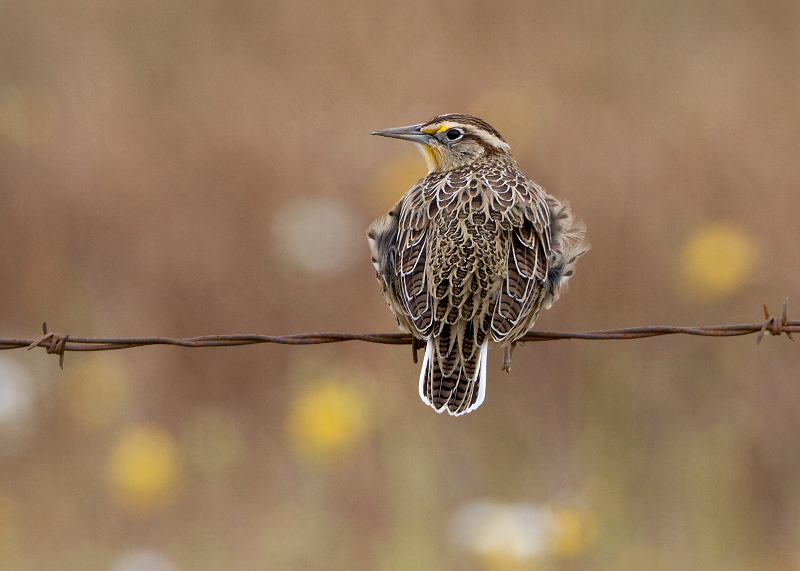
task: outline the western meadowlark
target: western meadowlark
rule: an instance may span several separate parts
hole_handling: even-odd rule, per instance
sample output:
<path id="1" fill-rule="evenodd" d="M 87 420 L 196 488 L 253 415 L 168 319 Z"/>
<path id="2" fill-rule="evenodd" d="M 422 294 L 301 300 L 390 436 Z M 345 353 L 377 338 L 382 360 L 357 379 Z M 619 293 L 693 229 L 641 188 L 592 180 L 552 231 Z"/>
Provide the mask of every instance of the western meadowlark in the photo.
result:
<path id="1" fill-rule="evenodd" d="M 504 369 L 509 367 L 511 345 L 531 327 L 542 307 L 550 307 L 573 272 L 575 260 L 589 248 L 584 243 L 585 225 L 573 217 L 568 202 L 556 200 L 519 171 L 508 144 L 498 132 L 482 119 L 460 114 L 438 116 L 424 124 L 378 131 L 371 134 L 414 141 L 426 158 L 429 174 L 412 187 L 388 213 L 371 224 L 367 234 L 374 266 L 385 296 L 400 329 L 427 343 L 419 383 L 420 397 L 437 411 L 457 415 L 472 411 L 483 402 L 486 389 L 487 348 L 490 339 L 505 347 Z"/>

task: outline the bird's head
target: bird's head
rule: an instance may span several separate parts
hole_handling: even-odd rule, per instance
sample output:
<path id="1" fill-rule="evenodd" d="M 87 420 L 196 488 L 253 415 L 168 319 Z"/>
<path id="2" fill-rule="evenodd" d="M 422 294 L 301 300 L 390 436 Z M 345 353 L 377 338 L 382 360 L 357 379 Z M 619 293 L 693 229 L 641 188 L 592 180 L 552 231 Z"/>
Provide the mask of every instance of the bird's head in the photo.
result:
<path id="1" fill-rule="evenodd" d="M 493 156 L 511 156 L 510 147 L 496 130 L 483 120 L 468 115 L 458 114 L 449 114 L 436 117 L 426 123 L 404 127 L 387 129 L 375 132 L 371 134 L 407 140 L 417 143 L 426 160 L 430 172 L 444 172 L 463 166 L 469 165 L 482 158 Z"/>

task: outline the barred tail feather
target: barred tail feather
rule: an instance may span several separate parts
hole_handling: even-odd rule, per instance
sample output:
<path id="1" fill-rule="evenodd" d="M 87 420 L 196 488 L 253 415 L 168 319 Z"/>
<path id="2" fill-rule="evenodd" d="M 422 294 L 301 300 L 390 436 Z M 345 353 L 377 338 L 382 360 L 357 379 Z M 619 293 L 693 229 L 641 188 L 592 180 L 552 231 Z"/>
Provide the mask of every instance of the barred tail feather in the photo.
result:
<path id="1" fill-rule="evenodd" d="M 461 357 L 449 376 L 443 373 L 441 363 L 435 347 L 436 340 L 432 337 L 428 339 L 420 373 L 419 392 L 421 399 L 440 413 L 446 410 L 451 416 L 458 416 L 470 412 L 480 406 L 484 400 L 486 389 L 486 376 L 488 349 L 488 339 L 481 345 L 479 351 L 470 357 L 470 363 L 461 363 Z M 468 369 L 475 370 L 471 379 L 467 373 Z"/>

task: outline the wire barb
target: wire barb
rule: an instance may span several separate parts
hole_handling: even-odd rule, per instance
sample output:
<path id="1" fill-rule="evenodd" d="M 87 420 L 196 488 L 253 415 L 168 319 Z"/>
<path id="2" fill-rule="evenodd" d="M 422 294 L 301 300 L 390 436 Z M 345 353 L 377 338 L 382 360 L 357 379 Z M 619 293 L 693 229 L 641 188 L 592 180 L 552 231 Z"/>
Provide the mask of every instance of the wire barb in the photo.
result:
<path id="1" fill-rule="evenodd" d="M 42 328 L 43 334 L 28 345 L 27 350 L 29 350 L 42 345 L 46 341 L 50 341 L 49 345 L 44 345 L 45 349 L 48 354 L 57 354 L 59 357 L 59 367 L 63 370 L 64 355 L 67 347 L 67 341 L 70 335 L 67 335 L 62 338 L 56 332 L 47 332 L 47 323 L 43 322 Z M 0 340 L 0 344 L 2 344 L 2 340 Z"/>
<path id="2" fill-rule="evenodd" d="M 763 306 L 765 317 L 765 321 L 760 330 L 756 341 L 759 345 L 764 335 L 767 331 L 772 336 L 779 336 L 784 332 L 790 340 L 794 341 L 791 330 L 783 330 L 789 323 L 787 319 L 788 297 L 783 301 L 782 313 L 780 317 L 777 316 L 771 317 L 767 306 L 765 303 Z"/>

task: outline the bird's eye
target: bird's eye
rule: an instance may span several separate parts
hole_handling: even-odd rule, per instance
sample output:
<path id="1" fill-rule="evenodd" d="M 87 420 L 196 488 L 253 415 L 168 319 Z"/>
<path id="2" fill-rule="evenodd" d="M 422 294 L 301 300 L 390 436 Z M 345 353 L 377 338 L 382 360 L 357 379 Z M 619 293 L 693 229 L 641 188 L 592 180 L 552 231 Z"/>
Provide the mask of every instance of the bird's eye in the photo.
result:
<path id="1" fill-rule="evenodd" d="M 460 138 L 463 134 L 461 130 L 454 128 L 450 128 L 452 129 L 447 130 L 445 134 L 448 139 L 452 141 L 454 141 Z"/>

